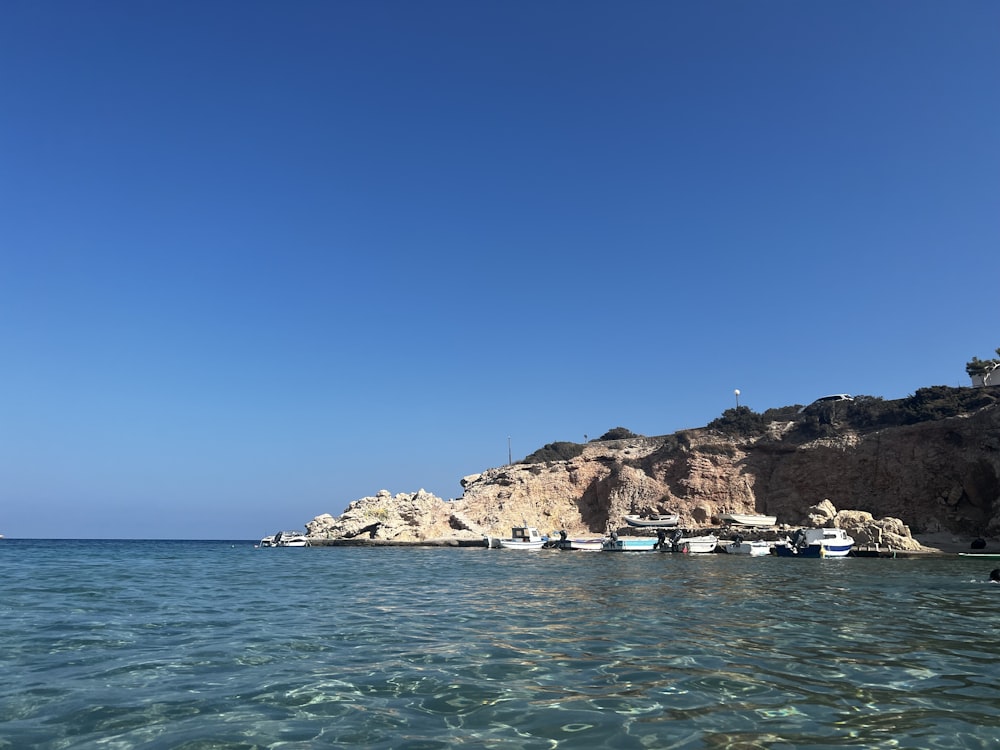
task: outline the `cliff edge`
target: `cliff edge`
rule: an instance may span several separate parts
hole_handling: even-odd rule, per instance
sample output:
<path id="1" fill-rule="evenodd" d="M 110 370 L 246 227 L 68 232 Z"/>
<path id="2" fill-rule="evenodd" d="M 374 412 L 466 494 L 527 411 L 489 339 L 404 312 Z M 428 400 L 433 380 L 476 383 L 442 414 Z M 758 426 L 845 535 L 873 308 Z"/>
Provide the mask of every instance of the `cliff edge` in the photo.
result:
<path id="1" fill-rule="evenodd" d="M 423 491 L 393 495 L 386 491 L 352 502 L 338 519 L 325 513 L 306 525 L 313 538 L 336 539 L 365 537 L 403 541 L 509 535 L 511 527 L 526 523 L 547 532 L 563 529 L 570 535 L 593 535 L 623 528 L 625 514 L 679 513 L 684 528 L 711 527 L 722 513 L 767 513 L 786 525 L 816 525 L 818 503 L 832 523 L 862 525 L 865 519 L 890 519 L 890 524 L 868 534 L 877 537 L 883 530 L 938 538 L 1000 535 L 1000 387 L 972 389 L 930 388 L 895 402 L 861 397 L 850 402 L 777 409 L 757 415 L 740 406 L 706 427 L 658 437 L 639 436 L 571 445 L 570 458 L 541 461 L 536 455 L 507 466 L 492 468 L 462 478 L 463 496 L 449 502 Z"/>

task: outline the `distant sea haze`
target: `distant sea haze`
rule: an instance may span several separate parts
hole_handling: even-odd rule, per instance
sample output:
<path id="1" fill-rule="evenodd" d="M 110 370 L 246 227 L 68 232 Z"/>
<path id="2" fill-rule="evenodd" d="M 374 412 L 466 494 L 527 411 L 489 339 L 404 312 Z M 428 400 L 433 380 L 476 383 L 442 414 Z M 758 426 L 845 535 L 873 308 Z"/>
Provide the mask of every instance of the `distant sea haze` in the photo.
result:
<path id="1" fill-rule="evenodd" d="M 0 686 L 0 748 L 174 748 L 323 747 L 421 748 L 882 747 L 957 748 L 994 747 L 1000 732 L 1000 634 L 994 624 L 1000 595 L 983 560 L 943 556 L 914 559 L 791 559 L 745 556 L 490 550 L 483 548 L 255 548 L 253 542 L 5 540 L 0 545 L 0 652 L 5 678 Z"/>

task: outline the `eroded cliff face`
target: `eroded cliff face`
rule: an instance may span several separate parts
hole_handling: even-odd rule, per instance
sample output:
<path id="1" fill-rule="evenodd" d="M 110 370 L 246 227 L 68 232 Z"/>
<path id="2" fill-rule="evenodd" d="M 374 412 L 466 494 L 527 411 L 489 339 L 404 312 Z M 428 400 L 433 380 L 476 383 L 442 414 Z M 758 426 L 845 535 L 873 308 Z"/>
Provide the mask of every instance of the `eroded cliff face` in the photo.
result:
<path id="1" fill-rule="evenodd" d="M 782 424 L 772 424 L 766 436 L 750 441 L 735 440 L 708 429 L 687 431 L 669 436 L 588 443 L 577 458 L 545 464 L 514 464 L 463 478 L 464 496 L 449 503 L 425 492 L 392 496 L 387 492 L 353 502 L 341 517 L 319 516 L 306 527 L 313 536 L 342 538 L 366 535 L 376 539 L 421 540 L 451 536 L 508 536 L 512 527 L 526 523 L 547 532 L 563 529 L 570 535 L 599 534 L 624 527 L 624 515 L 676 511 L 685 527 L 709 526 L 723 512 L 759 512 L 777 516 L 780 524 L 809 525 L 809 510 L 826 499 L 839 511 L 857 511 L 899 519 L 916 533 L 947 532 L 972 536 L 1000 534 L 1000 405 L 991 405 L 969 415 L 867 433 L 844 432 L 835 437 L 800 444 L 789 439 Z"/>

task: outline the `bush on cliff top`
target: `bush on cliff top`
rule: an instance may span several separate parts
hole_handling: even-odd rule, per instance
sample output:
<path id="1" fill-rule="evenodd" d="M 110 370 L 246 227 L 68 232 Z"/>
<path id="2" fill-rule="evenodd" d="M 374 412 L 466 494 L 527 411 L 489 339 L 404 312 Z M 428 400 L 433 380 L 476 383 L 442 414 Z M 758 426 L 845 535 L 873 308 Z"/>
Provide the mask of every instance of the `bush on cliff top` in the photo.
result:
<path id="1" fill-rule="evenodd" d="M 584 446 L 581 444 L 569 442 L 555 442 L 546 445 L 536 451 L 525 458 L 521 463 L 532 464 L 570 460 L 577 457 L 583 452 Z"/>
<path id="2" fill-rule="evenodd" d="M 795 422 L 794 428 L 785 437 L 802 440 L 834 436 L 846 428 L 862 432 L 947 418 L 972 412 L 1000 401 L 1000 387 L 976 388 L 957 388 L 946 386 L 934 386 L 919 389 L 912 395 L 902 399 L 887 401 L 880 397 L 858 395 L 851 401 L 840 401 L 812 404 L 807 411 L 801 413 L 799 405 L 771 408 L 760 414 L 745 406 L 728 409 L 718 418 L 706 426 L 731 437 L 752 438 L 764 435 L 770 422 Z M 521 463 L 535 464 L 570 460 L 579 456 L 585 447 L 581 444 L 569 442 L 555 442 L 544 446 L 525 458 Z M 593 442 L 643 437 L 623 427 L 615 427 Z M 690 449 L 691 440 L 686 431 L 681 431 L 663 449 Z"/>
<path id="3" fill-rule="evenodd" d="M 641 437 L 641 436 L 624 427 L 616 427 L 608 431 L 597 440 L 603 441 L 627 439 Z"/>
<path id="4" fill-rule="evenodd" d="M 718 418 L 709 423 L 707 427 L 731 436 L 752 437 L 765 433 L 767 423 L 762 415 L 752 411 L 749 407 L 740 406 L 735 408 L 728 409 Z"/>

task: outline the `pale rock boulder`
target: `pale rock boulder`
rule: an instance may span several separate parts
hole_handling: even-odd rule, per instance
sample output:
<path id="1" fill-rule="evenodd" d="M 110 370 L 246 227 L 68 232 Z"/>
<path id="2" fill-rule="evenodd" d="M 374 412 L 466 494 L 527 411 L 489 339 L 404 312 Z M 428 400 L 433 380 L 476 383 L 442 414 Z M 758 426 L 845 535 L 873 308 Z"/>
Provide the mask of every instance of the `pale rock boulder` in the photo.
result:
<path id="1" fill-rule="evenodd" d="M 823 528 L 829 526 L 833 521 L 837 514 L 837 509 L 829 499 L 826 499 L 808 508 L 803 525 L 815 528 Z"/>
<path id="2" fill-rule="evenodd" d="M 451 504 L 422 489 L 415 493 L 401 493 L 394 495 L 383 489 L 375 495 L 359 499 L 350 503 L 342 515 L 336 518 L 327 513 L 319 515 L 306 525 L 307 534 L 314 539 L 365 539 L 404 541 L 424 541 L 430 539 L 457 538 L 480 538 L 484 535 L 471 522 L 455 517 Z"/>
<path id="3" fill-rule="evenodd" d="M 838 511 L 832 521 L 835 526 L 843 529 L 855 539 L 855 546 L 887 548 L 903 551 L 915 551 L 923 548 L 919 542 L 912 538 L 910 530 L 900 519 L 889 517 L 877 520 L 870 513 L 863 511 Z"/>

